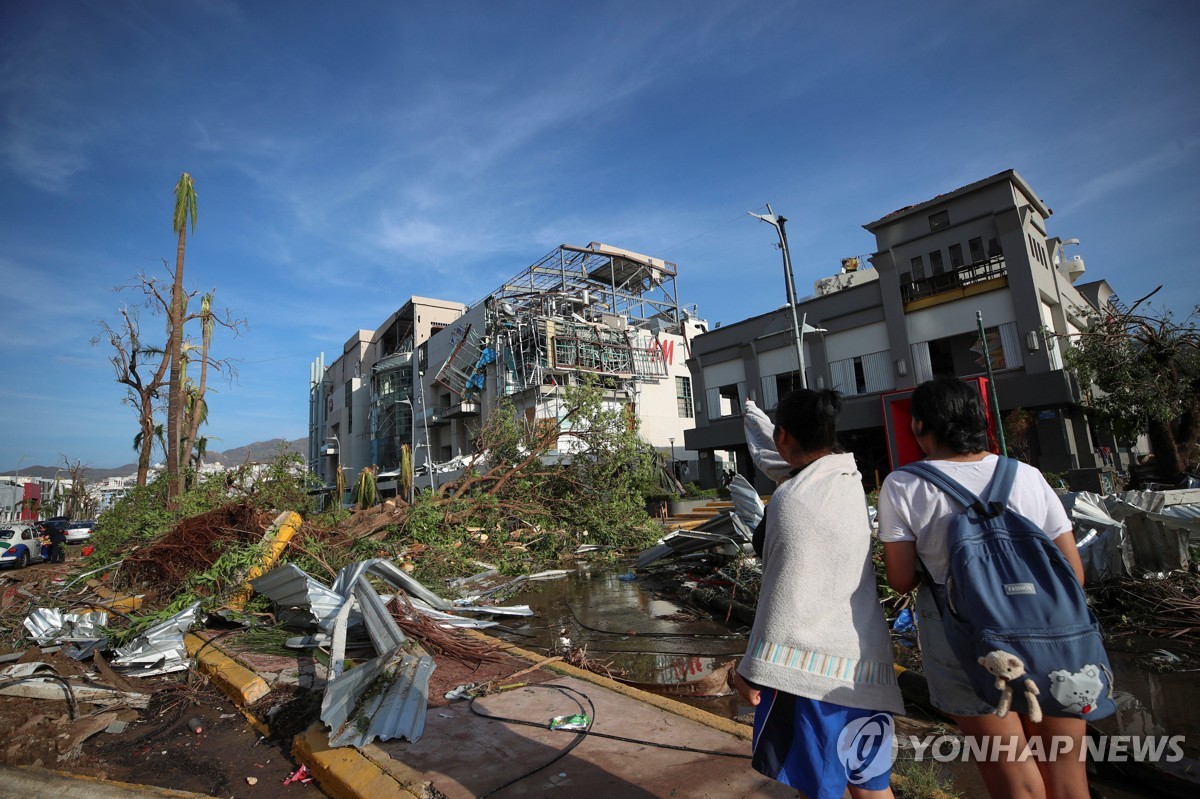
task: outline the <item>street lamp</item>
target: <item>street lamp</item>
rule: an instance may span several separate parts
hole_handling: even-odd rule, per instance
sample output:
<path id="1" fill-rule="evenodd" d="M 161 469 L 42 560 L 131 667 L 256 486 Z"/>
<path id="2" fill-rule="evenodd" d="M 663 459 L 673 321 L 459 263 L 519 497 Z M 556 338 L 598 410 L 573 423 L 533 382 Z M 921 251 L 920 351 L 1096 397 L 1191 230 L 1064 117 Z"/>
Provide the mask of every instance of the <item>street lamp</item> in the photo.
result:
<path id="1" fill-rule="evenodd" d="M 775 228 L 779 238 L 783 257 L 788 304 L 790 306 L 795 346 L 802 389 L 807 387 L 807 383 L 802 345 L 802 322 L 797 319 L 797 301 L 795 289 L 793 272 L 785 229 L 786 218 L 774 214 L 769 202 L 766 207 L 769 213 L 763 215 L 747 212 L 752 216 L 771 225 Z"/>
<path id="2" fill-rule="evenodd" d="M 436 478 L 432 456 L 432 449 L 429 435 L 427 406 L 425 400 L 423 379 L 424 375 L 424 371 L 418 371 L 418 400 L 422 408 L 422 417 L 424 432 L 427 461 L 430 472 L 430 486 L 432 494 L 437 492 L 437 485 Z"/>
<path id="3" fill-rule="evenodd" d="M 671 460 L 672 474 L 675 479 L 678 480 L 678 472 L 676 464 L 674 447 L 675 439 L 674 437 L 669 437 L 669 441 L 671 449 Z"/>
<path id="4" fill-rule="evenodd" d="M 28 456 L 28 454 L 23 454 L 19 460 L 16 469 L 16 473 L 13 481 L 19 483 L 19 474 L 20 468 L 24 461 Z"/>

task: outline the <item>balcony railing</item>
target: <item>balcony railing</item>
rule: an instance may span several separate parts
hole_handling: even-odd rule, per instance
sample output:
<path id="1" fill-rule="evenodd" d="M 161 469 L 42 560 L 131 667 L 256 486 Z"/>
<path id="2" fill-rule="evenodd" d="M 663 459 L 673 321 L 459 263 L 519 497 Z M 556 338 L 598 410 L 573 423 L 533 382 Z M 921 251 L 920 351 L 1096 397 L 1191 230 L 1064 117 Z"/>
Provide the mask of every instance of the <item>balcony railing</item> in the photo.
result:
<path id="1" fill-rule="evenodd" d="M 908 302 L 932 296 L 948 291 L 960 289 L 971 285 L 1007 275 L 1006 261 L 1002 254 L 946 272 L 915 280 L 901 281 L 901 291 L 903 302 Z"/>

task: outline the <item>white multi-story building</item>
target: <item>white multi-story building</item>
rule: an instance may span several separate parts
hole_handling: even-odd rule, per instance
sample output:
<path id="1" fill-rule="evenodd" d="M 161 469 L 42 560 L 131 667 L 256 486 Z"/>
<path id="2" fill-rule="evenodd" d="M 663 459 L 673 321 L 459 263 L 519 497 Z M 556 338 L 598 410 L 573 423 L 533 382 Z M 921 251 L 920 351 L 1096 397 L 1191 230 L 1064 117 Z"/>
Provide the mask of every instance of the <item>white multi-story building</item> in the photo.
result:
<path id="1" fill-rule="evenodd" d="M 684 309 L 675 293 L 676 265 L 602 243 L 581 246 L 562 245 L 472 305 L 414 297 L 376 331 L 360 330 L 346 342 L 342 356 L 327 367 L 321 357 L 310 370 L 310 466 L 331 488 L 339 465 L 349 486 L 362 468 L 373 465 L 385 480 L 398 468 L 400 446 L 412 445 L 419 485 L 453 477 L 462 458 L 473 453 L 476 434 L 503 397 L 509 399 L 528 424 L 559 423 L 561 390 L 582 372 L 604 379 L 608 402 L 625 407 L 639 418 L 642 437 L 676 463 L 680 478 L 695 477 L 697 467 L 684 448 L 684 433 L 694 425 L 691 376 L 686 366 L 692 338 L 706 330 L 706 324 Z M 558 446 L 570 449 L 569 430 L 563 430 Z"/>
<path id="2" fill-rule="evenodd" d="M 838 276 L 818 281 L 815 296 L 799 302 L 797 311 L 808 323 L 803 340 L 806 383 L 812 388 L 834 388 L 845 396 L 838 429 L 844 444 L 854 452 L 867 482 L 877 484 L 892 466 L 894 441 L 886 434 L 887 395 L 941 374 L 976 377 L 985 375 L 984 345 L 990 353 L 1001 414 L 1024 408 L 1033 422 L 1027 441 L 1030 460 L 1049 471 L 1087 470 L 1099 465 L 1098 447 L 1108 445 L 1115 454 L 1119 444 L 1089 427 L 1074 374 L 1064 369 L 1059 338 L 1080 332 L 1087 310 L 1118 302 L 1105 282 L 1077 283 L 1084 270 L 1082 258 L 1064 250 L 1080 242 L 1048 236 L 1046 222 L 1052 213 L 1016 171 L 1009 170 L 897 211 L 863 226 L 876 236 L 877 251 L 868 258 L 875 269 L 860 269 L 859 259 L 849 259 Z M 741 407 L 748 396 L 770 411 L 785 392 L 800 385 L 791 311 L 785 308 L 712 331 L 695 340 L 691 368 L 702 404 L 696 428 L 687 434 L 688 447 L 700 454 L 702 484 L 716 484 L 715 456 L 728 454 L 748 477 L 753 475 L 742 429 Z"/>

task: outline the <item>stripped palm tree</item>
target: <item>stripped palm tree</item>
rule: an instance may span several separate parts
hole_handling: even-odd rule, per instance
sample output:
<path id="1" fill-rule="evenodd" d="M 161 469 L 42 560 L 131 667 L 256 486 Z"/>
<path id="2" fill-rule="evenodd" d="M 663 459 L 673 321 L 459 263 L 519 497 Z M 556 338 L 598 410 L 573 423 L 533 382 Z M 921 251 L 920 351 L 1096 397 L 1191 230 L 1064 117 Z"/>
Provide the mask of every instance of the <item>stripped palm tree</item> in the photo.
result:
<path id="1" fill-rule="evenodd" d="M 360 509 L 364 510 L 378 503 L 378 496 L 377 481 L 374 469 L 370 467 L 364 467 L 359 473 L 356 479 L 353 496 Z"/>
<path id="2" fill-rule="evenodd" d="M 175 187 L 175 203 L 173 217 L 173 229 L 178 235 L 177 256 L 173 279 L 170 311 L 168 315 L 168 355 L 170 359 L 170 377 L 168 389 L 167 440 L 168 505 L 173 508 L 177 497 L 183 490 L 181 467 L 182 455 L 180 449 L 182 434 L 184 406 L 183 326 L 186 315 L 186 300 L 183 289 L 183 275 L 188 223 L 194 233 L 197 217 L 197 198 L 192 177 L 184 171 Z"/>
<path id="3" fill-rule="evenodd" d="M 200 424 L 207 422 L 208 408 L 205 398 L 206 391 L 210 349 L 216 318 L 213 312 L 213 292 L 209 291 L 200 298 L 200 312 L 194 317 L 200 320 L 202 333 L 198 359 L 200 370 L 198 383 L 193 384 L 189 378 L 185 383 L 184 412 L 180 440 L 181 456 L 192 453 L 199 431 Z M 185 374 L 191 359 L 190 354 L 192 350 L 197 349 L 196 345 L 185 345 L 183 349 L 183 361 Z"/>

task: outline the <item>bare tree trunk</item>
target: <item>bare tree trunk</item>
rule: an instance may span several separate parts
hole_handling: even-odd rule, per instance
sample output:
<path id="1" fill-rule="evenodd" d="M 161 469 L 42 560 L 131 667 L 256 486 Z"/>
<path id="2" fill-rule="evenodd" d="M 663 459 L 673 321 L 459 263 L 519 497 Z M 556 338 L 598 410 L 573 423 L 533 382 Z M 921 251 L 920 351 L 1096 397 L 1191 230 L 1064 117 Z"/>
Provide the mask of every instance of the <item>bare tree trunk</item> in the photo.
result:
<path id="1" fill-rule="evenodd" d="M 179 231 L 176 263 L 173 280 L 170 311 L 168 315 L 168 356 L 170 360 L 170 376 L 168 390 L 167 435 L 168 508 L 174 509 L 178 495 L 182 492 L 182 474 L 180 470 L 181 455 L 180 450 L 183 401 L 182 346 L 182 330 L 184 314 L 183 275 L 186 240 L 186 226 L 181 226 Z"/>
<path id="2" fill-rule="evenodd" d="M 190 461 L 191 453 L 197 438 L 200 425 L 205 415 L 202 411 L 205 396 L 209 354 L 213 331 L 213 321 L 211 311 L 211 293 L 202 299 L 200 318 L 202 329 L 202 344 L 200 356 L 200 375 L 194 408 L 187 418 L 187 424 L 182 433 L 181 448 L 181 457 Z"/>
<path id="3" fill-rule="evenodd" d="M 137 486 L 145 486 L 147 482 L 149 469 L 152 457 L 154 438 L 154 422 L 152 402 L 152 394 L 147 393 L 140 398 L 139 416 L 142 439 L 140 444 L 138 461 Z"/>

